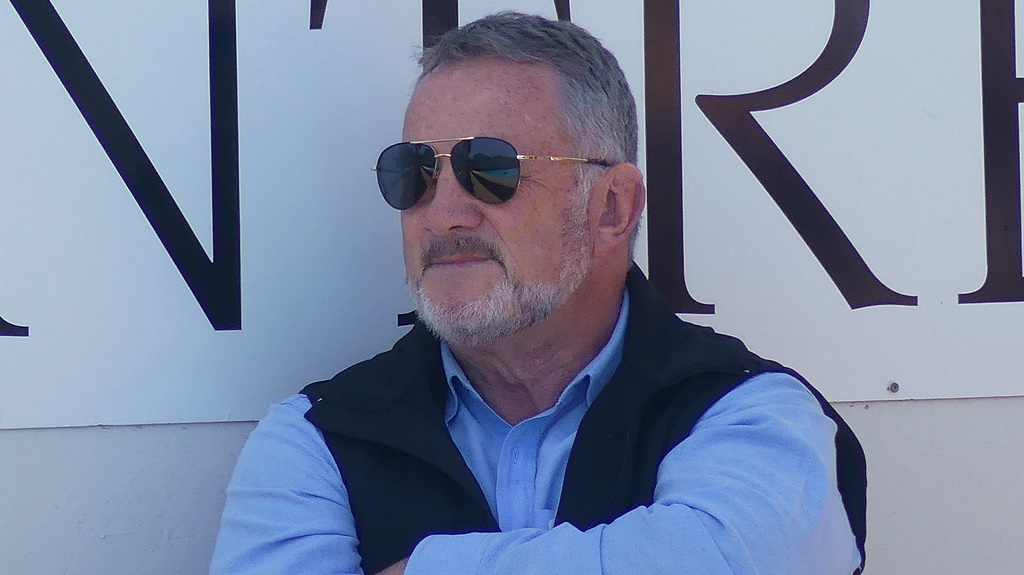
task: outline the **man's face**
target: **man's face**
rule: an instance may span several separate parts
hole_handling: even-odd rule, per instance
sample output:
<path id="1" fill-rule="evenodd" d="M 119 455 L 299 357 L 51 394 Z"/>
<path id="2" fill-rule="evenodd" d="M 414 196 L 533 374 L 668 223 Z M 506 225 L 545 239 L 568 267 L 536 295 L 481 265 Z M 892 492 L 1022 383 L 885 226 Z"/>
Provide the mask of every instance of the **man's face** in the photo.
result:
<path id="1" fill-rule="evenodd" d="M 506 204 L 487 204 L 471 196 L 456 182 L 447 158 L 441 158 L 437 183 L 415 206 L 402 212 L 401 218 L 408 279 L 422 319 L 450 343 L 469 345 L 487 343 L 543 320 L 576 290 L 588 270 L 591 252 L 587 205 L 576 188 L 576 163 L 523 160 L 519 188 Z M 559 83 L 554 72 L 542 66 L 484 59 L 439 69 L 422 80 L 412 96 L 405 120 L 404 140 L 415 141 L 490 135 L 510 142 L 520 154 L 573 155 L 576 151 L 567 138 L 559 114 Z M 440 142 L 432 145 L 437 153 L 448 153 L 455 142 Z"/>

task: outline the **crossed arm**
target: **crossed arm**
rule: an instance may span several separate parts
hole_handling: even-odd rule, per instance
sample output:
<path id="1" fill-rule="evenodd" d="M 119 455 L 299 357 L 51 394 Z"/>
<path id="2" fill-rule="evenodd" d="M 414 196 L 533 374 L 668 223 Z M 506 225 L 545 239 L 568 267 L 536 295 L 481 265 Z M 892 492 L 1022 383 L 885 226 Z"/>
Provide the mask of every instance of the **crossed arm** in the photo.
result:
<path id="1" fill-rule="evenodd" d="M 409 558 L 381 572 L 386 575 L 517 573 L 521 572 L 563 574 L 663 573 L 740 574 L 767 573 L 809 574 L 851 574 L 860 560 L 835 484 L 834 426 L 802 385 L 786 376 L 768 373 L 745 383 L 714 405 L 697 424 L 692 435 L 665 457 L 659 471 L 654 504 L 630 511 L 609 524 L 581 532 L 566 523 L 550 529 L 520 529 L 506 532 L 431 536 L 421 541 Z M 231 484 L 211 573 L 216 575 L 315 572 L 361 574 L 357 540 L 346 492 L 335 463 L 318 432 L 303 416 L 309 401 L 297 395 L 272 409 L 244 447 Z"/>

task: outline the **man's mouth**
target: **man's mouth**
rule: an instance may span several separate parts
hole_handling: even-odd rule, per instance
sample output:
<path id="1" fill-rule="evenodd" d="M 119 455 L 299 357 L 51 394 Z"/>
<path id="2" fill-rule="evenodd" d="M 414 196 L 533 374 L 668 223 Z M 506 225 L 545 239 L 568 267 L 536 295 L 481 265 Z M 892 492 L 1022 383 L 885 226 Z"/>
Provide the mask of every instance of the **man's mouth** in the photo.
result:
<path id="1" fill-rule="evenodd" d="M 478 263 L 493 260 L 489 256 L 481 254 L 471 253 L 463 253 L 461 254 L 454 254 L 449 256 L 437 258 L 432 261 L 427 263 L 425 267 L 430 267 L 440 265 L 456 265 Z"/>
<path id="2" fill-rule="evenodd" d="M 476 264 L 492 261 L 504 268 L 500 253 L 496 247 L 483 240 L 476 238 L 466 237 L 464 238 L 449 238 L 437 240 L 424 249 L 421 258 L 421 265 L 424 272 L 430 267 L 451 265 L 456 266 Z"/>

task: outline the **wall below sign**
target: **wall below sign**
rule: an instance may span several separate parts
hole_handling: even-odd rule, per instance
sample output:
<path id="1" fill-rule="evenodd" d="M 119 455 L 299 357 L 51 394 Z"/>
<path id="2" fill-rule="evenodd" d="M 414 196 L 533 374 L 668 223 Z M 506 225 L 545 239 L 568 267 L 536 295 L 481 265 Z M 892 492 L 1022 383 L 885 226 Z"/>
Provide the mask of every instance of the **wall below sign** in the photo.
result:
<path id="1" fill-rule="evenodd" d="M 217 530 L 225 486 L 239 450 L 253 424 L 233 423 L 0 431 L 0 552 L 0 573 L 30 573 L 34 575 L 200 575 L 206 572 Z M 869 526 L 867 575 L 930 573 L 938 575 L 1012 575 L 1024 564 L 1024 548 L 1018 544 L 1024 528 L 1024 467 L 1017 452 L 1024 441 L 1024 398 L 853 403 L 836 405 L 864 442 L 869 462 Z"/>

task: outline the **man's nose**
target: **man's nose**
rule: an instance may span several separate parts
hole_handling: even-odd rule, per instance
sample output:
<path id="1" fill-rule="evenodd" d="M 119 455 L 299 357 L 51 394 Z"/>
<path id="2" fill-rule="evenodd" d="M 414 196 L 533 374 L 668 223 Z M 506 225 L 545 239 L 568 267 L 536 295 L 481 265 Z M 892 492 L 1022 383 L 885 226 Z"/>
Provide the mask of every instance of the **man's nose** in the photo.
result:
<path id="1" fill-rule="evenodd" d="M 479 208 L 481 202 L 469 194 L 456 179 L 450 160 L 450 154 L 438 154 L 434 180 L 430 188 L 419 206 L 431 231 L 437 234 L 446 234 L 452 230 L 461 228 L 470 229 L 477 227 L 482 222 L 482 213 Z"/>

